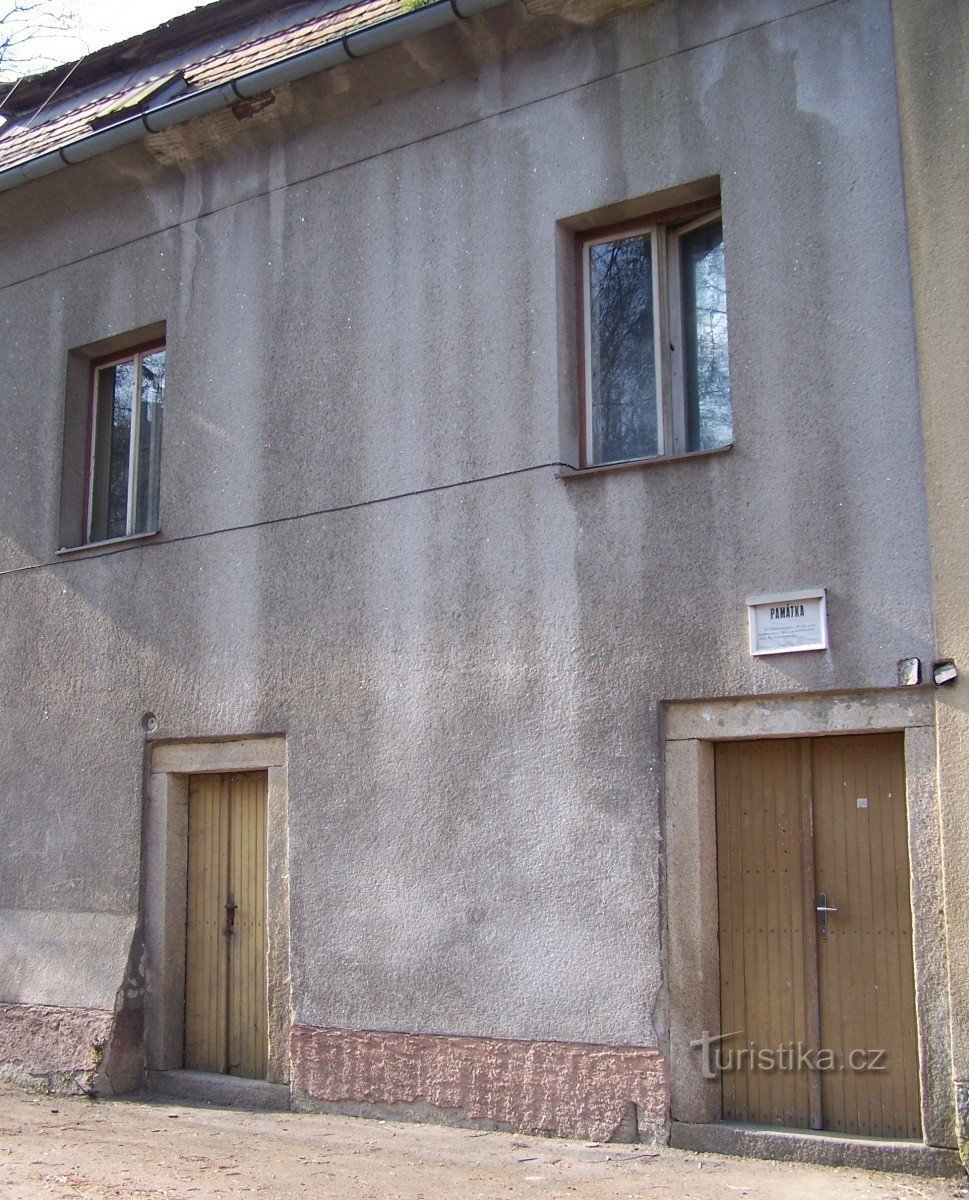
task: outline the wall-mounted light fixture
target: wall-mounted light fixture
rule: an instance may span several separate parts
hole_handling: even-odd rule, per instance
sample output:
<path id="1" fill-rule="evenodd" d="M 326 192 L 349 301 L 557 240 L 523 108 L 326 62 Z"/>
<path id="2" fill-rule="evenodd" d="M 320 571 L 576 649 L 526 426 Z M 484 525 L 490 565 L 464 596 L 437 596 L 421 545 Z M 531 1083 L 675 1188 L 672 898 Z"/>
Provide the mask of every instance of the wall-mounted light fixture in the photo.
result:
<path id="1" fill-rule="evenodd" d="M 921 661 L 916 657 L 899 659 L 898 666 L 898 680 L 899 686 L 916 686 L 921 683 Z"/>
<path id="2" fill-rule="evenodd" d="M 934 683 L 938 686 L 950 685 L 957 681 L 958 675 L 958 670 L 953 660 L 940 660 L 933 665 L 933 677 Z"/>

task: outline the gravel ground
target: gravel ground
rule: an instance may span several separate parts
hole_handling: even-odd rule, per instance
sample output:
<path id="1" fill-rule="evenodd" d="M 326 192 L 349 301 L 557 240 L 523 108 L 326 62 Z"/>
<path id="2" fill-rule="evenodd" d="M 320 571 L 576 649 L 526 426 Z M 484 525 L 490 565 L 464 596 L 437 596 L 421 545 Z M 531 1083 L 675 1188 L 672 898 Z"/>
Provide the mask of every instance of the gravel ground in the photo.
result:
<path id="1" fill-rule="evenodd" d="M 889 1200 L 969 1196 L 969 1190 L 957 1182 L 707 1155 L 629 1145 L 602 1145 L 496 1133 L 318 1115 L 253 1112 L 146 1096 L 104 1101 L 37 1096 L 0 1085 L 0 1196 L 18 1200 L 98 1198 L 199 1200 L 206 1197 L 316 1198 L 341 1200 L 629 1200 L 675 1198 L 733 1200 L 745 1196 L 773 1200 Z"/>

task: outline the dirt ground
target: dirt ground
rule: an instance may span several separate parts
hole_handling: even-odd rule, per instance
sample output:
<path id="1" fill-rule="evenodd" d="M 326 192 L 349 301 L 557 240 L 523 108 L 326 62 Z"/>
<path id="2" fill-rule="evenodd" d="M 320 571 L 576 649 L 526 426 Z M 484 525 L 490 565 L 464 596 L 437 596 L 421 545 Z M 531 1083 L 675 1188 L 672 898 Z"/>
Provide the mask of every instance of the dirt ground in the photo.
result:
<path id="1" fill-rule="evenodd" d="M 606 1145 L 318 1115 L 252 1112 L 143 1096 L 107 1101 L 39 1097 L 0 1085 L 0 1196 L 19 1200 L 97 1198 L 200 1200 L 207 1197 L 316 1198 L 343 1200 L 656 1200 L 755 1197 L 764 1200 L 880 1200 L 969 1196 L 969 1190 L 958 1182 L 729 1158 L 629 1145 Z"/>

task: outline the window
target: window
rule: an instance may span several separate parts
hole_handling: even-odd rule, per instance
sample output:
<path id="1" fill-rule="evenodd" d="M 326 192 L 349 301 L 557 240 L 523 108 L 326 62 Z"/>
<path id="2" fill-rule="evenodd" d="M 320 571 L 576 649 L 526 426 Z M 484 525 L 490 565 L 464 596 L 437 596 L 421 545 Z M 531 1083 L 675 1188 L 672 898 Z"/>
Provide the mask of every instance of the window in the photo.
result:
<path id="1" fill-rule="evenodd" d="M 87 521 L 88 542 L 94 542 L 155 531 L 158 522 L 159 472 L 165 372 L 165 345 L 155 343 L 96 362 L 92 367 L 92 386 Z"/>
<path id="2" fill-rule="evenodd" d="M 733 436 L 728 361 L 726 294 L 722 221 L 719 209 L 697 216 L 695 206 L 689 215 L 636 223 L 583 235 L 579 243 L 584 315 L 582 358 L 584 368 L 581 459 L 584 467 L 713 449 L 731 444 Z"/>
<path id="3" fill-rule="evenodd" d="M 128 91 L 116 96 L 89 118 L 89 123 L 92 128 L 99 129 L 115 123 L 145 110 L 150 106 L 160 105 L 181 95 L 188 90 L 189 85 L 181 70 L 134 87 Z"/>

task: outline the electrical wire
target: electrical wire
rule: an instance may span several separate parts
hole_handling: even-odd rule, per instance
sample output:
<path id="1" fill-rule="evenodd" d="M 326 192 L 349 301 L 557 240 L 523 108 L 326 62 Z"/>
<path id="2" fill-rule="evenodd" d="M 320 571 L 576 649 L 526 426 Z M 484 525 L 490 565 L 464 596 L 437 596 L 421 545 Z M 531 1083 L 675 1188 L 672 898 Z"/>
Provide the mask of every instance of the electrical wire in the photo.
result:
<path id="1" fill-rule="evenodd" d="M 399 142 L 391 147 L 354 157 L 301 176 L 297 175 L 283 183 L 271 185 L 229 202 L 201 209 L 192 216 L 175 220 L 150 232 L 125 239 L 102 249 L 97 249 L 26 275 L 14 277 L 0 283 L 0 292 L 93 260 L 197 223 L 207 217 L 230 211 L 242 205 L 323 179 L 330 175 L 397 154 L 405 150 L 505 118 L 529 108 L 536 101 L 528 100 L 500 107 L 442 130 Z M 542 96 L 542 103 L 579 93 L 584 89 L 607 80 L 618 80 L 630 74 L 691 52 L 754 33 L 778 23 L 801 17 L 832 5 L 843 4 L 846 0 L 817 0 L 803 8 L 781 16 L 769 18 L 715 38 L 690 44 L 616 70 L 610 74 L 593 77 Z"/>
<path id="2" fill-rule="evenodd" d="M 97 552 L 97 545 L 77 547 L 78 557 L 60 557 L 53 560 L 29 564 L 0 571 L 0 578 L 13 576 L 94 559 L 99 560 L 135 550 L 174 545 L 216 536 L 258 529 L 372 507 L 379 505 L 503 479 L 550 468 L 577 470 L 572 464 L 558 461 L 547 462 L 471 478 L 308 511 L 191 533 L 165 539 L 133 540 L 128 544 Z M 82 550 L 91 552 L 81 555 Z"/>
<path id="3" fill-rule="evenodd" d="M 89 55 L 85 54 L 69 67 L 69 69 L 61 80 L 54 88 L 50 94 L 41 104 L 24 124 L 21 128 L 31 128 L 35 119 L 51 102 L 61 89 L 67 82 L 76 69 L 84 62 Z"/>
<path id="4" fill-rule="evenodd" d="M 14 80 L 13 84 L 0 102 L 0 111 L 6 105 L 22 81 L 23 77 L 21 76 Z"/>

